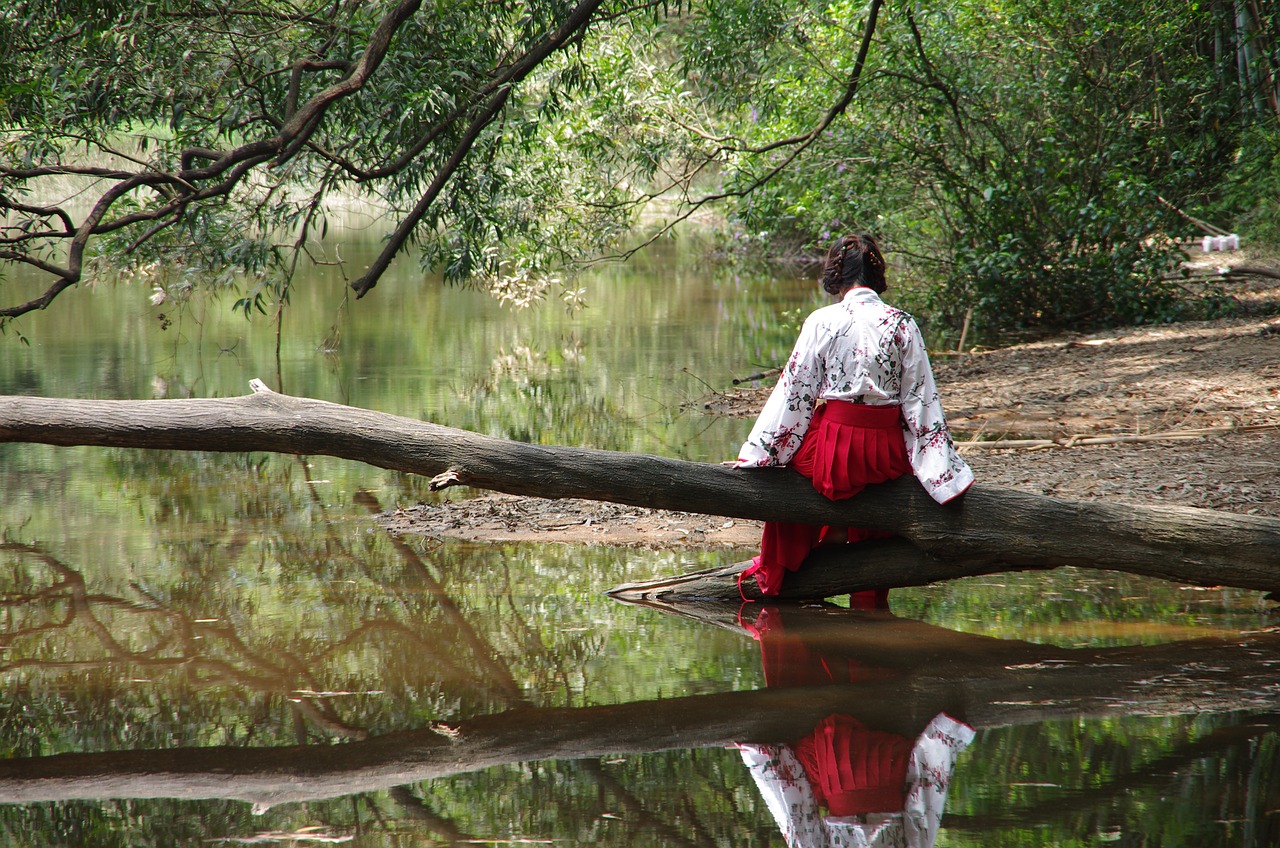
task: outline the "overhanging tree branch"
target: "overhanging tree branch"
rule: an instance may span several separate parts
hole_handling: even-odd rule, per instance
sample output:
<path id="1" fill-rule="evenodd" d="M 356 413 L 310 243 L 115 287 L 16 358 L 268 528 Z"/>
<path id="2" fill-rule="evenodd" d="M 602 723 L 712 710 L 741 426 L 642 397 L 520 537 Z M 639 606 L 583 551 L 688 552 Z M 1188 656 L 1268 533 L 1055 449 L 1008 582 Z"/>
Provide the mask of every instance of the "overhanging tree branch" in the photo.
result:
<path id="1" fill-rule="evenodd" d="M 350 283 L 350 287 L 357 292 L 357 298 L 361 298 L 373 288 L 420 223 L 454 174 L 462 165 L 475 142 L 483 131 L 501 111 L 510 95 L 510 89 L 504 88 L 497 92 L 471 122 L 449 158 L 437 172 L 431 183 L 410 212 L 400 222 L 365 274 Z"/>
<path id="2" fill-rule="evenodd" d="M 409 214 L 403 218 L 365 274 L 350 284 L 359 299 L 375 286 L 394 258 L 408 241 L 441 192 L 466 159 L 475 142 L 484 130 L 502 111 L 511 93 L 511 87 L 526 78 L 535 68 L 581 33 L 589 24 L 604 0 L 586 0 L 573 9 L 561 26 L 512 64 L 486 91 L 493 90 L 487 101 L 472 120 L 448 159 L 436 173 L 431 183 Z M 446 124 L 442 121 L 392 166 L 398 169 L 408 165 L 408 155 L 418 155 Z"/>
<path id="3" fill-rule="evenodd" d="M 312 97 L 288 118 L 273 139 L 254 141 L 226 151 L 197 148 L 185 151 L 180 155 L 181 169 L 175 173 L 148 169 L 141 172 L 59 166 L 29 169 L 0 169 L 0 175 L 21 179 L 61 173 L 76 173 L 120 180 L 100 196 L 82 224 L 74 229 L 65 266 L 53 270 L 58 279 L 39 296 L 23 304 L 0 309 L 0 319 L 13 318 L 48 306 L 60 293 L 79 282 L 83 273 L 83 254 L 89 240 L 97 235 L 144 221 L 160 222 L 151 232 L 152 236 L 177 219 L 190 204 L 229 193 L 254 168 L 273 159 L 278 165 L 296 153 L 308 139 L 332 104 L 359 91 L 382 64 L 396 31 L 419 9 L 420 0 L 402 0 L 379 21 L 359 59 L 345 78 Z M 108 221 L 106 216 L 116 202 L 140 188 L 165 184 L 177 186 L 178 192 L 168 203 Z M 199 188 L 200 182 L 227 175 L 212 187 Z M 211 164 L 201 168 L 190 167 L 199 159 Z M 48 272 L 50 267 L 17 257 Z"/>
<path id="4" fill-rule="evenodd" d="M 395 160 L 381 167 L 367 170 L 359 168 L 351 163 L 340 160 L 336 162 L 362 181 L 378 179 L 401 172 L 430 145 L 453 126 L 470 110 L 487 100 L 492 103 L 492 96 L 524 79 L 539 65 L 553 54 L 581 36 L 603 3 L 603 0 L 587 0 L 574 9 L 559 28 L 500 72 L 494 75 L 491 81 L 429 128 Z M 647 3 L 637 8 L 646 8 L 655 4 Z"/>
<path id="5" fill-rule="evenodd" d="M 787 147 L 793 148 L 780 162 L 742 188 L 713 193 L 690 201 L 682 212 L 661 227 L 648 239 L 623 253 L 621 258 L 627 258 L 669 234 L 675 226 L 686 220 L 706 205 L 723 200 L 748 196 L 764 186 L 791 165 L 841 115 L 846 111 L 856 95 L 874 34 L 883 0 L 872 0 L 853 69 L 840 98 L 830 107 L 819 122 L 807 133 L 778 140 L 759 147 L 742 149 L 723 147 L 711 154 L 708 161 L 726 152 L 743 152 L 760 155 Z M 651 196 L 654 200 L 678 184 L 674 184 L 663 191 Z"/>
<path id="6" fill-rule="evenodd" d="M 280 117 L 271 116 L 264 93 L 253 82 L 245 91 L 263 106 L 263 114 L 250 122 L 271 124 L 273 136 L 223 150 L 196 145 L 178 152 L 179 169 L 170 172 L 145 165 L 141 171 L 58 165 L 20 169 L 0 167 L 0 175 L 22 181 L 67 173 L 108 179 L 117 182 L 99 196 L 86 220 L 78 228 L 62 208 L 48 213 L 63 215 L 66 232 L 50 232 L 45 238 L 69 239 L 66 264 L 28 262 L 23 251 L 12 251 L 11 258 L 46 272 L 53 266 L 57 280 L 41 295 L 23 304 L 0 309 L 0 321 L 45 307 L 82 277 L 84 245 L 93 237 L 138 224 L 151 225 L 131 245 L 135 249 L 182 219 L 191 205 L 231 193 L 253 169 L 269 162 L 278 168 L 307 149 L 361 181 L 391 177 L 412 166 L 433 143 L 438 144 L 456 130 L 458 121 L 469 117 L 469 123 L 451 147 L 412 211 L 401 221 L 374 267 L 352 286 L 361 296 L 374 286 L 392 258 L 412 236 L 449 181 L 462 166 L 483 130 L 502 112 L 514 87 L 555 53 L 580 40 L 605 0 L 584 0 L 557 15 L 552 29 L 513 57 L 500 58 L 483 84 L 469 93 L 397 157 L 378 168 L 362 168 L 311 140 L 325 124 L 334 104 L 361 91 L 380 70 L 396 36 L 421 7 L 420 0 L 404 0 L 394 5 L 376 24 L 357 60 L 328 59 L 317 53 L 290 63 L 277 73 L 289 74 Z M 301 82 L 306 71 L 345 70 L 344 77 L 300 104 Z M 117 202 L 145 187 L 161 193 L 162 201 L 111 219 L 110 212 Z M 636 6 L 630 12 L 655 6 L 657 1 Z M 34 216 L 41 207 L 32 207 L 26 213 Z M 0 207 L 23 211 L 16 207 L 0 203 Z M 306 19 L 317 26 L 325 22 Z"/>

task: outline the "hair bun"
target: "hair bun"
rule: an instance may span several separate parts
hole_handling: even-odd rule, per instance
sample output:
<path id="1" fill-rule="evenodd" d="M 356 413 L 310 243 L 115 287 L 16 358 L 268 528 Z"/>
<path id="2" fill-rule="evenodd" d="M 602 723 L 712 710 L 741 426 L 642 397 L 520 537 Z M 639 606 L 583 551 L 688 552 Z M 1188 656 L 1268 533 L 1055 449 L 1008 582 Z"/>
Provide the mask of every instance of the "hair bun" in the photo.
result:
<path id="1" fill-rule="evenodd" d="M 873 236 L 869 234 L 844 235 L 829 251 L 821 280 L 823 290 L 833 295 L 856 286 L 866 286 L 879 293 L 886 289 L 885 277 L 886 263 Z"/>

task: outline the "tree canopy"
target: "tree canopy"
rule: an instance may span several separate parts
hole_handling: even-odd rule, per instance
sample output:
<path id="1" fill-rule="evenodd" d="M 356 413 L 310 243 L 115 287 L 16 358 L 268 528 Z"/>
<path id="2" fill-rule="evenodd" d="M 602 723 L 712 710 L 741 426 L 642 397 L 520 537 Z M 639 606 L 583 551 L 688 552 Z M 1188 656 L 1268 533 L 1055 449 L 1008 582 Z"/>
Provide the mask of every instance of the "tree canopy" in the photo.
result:
<path id="1" fill-rule="evenodd" d="M 0 61 L 0 261 L 44 278 L 29 296 L 0 283 L 0 324 L 48 305 L 79 282 L 146 270 L 160 300 L 203 288 L 233 288 L 245 313 L 286 300 L 299 259 L 314 251 L 334 209 L 350 201 L 376 205 L 387 235 L 381 255 L 350 284 L 358 297 L 367 295 L 395 255 L 409 250 L 448 281 L 477 285 L 518 304 L 546 296 L 579 262 L 626 252 L 713 202 L 754 249 L 813 249 L 846 228 L 876 231 L 897 255 L 896 267 L 921 281 L 919 305 L 944 322 L 972 313 L 982 327 L 1071 326 L 1172 318 L 1213 300 L 1185 298 L 1175 273 L 1176 236 L 1190 214 L 1213 215 L 1265 240 L 1280 241 L 1280 205 L 1274 200 L 1280 154 L 1280 12 L 1255 0 L 1046 2 L 830 3 L 805 0 L 484 0 L 353 2 L 346 0 L 19 1 L 0 14 L 0 41 L 12 45 Z M 638 215 L 657 209 L 659 222 L 635 236 Z"/>

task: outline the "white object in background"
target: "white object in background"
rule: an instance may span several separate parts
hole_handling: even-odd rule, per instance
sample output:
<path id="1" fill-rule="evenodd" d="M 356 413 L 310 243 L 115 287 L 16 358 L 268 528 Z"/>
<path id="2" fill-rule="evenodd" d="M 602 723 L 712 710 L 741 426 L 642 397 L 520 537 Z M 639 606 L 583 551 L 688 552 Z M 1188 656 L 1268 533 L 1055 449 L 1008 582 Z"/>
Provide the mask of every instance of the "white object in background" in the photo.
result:
<path id="1" fill-rule="evenodd" d="M 1240 243 L 1239 235 L 1233 234 L 1217 236 L 1204 236 L 1202 240 L 1202 252 L 1207 253 L 1213 251 L 1238 250 Z"/>

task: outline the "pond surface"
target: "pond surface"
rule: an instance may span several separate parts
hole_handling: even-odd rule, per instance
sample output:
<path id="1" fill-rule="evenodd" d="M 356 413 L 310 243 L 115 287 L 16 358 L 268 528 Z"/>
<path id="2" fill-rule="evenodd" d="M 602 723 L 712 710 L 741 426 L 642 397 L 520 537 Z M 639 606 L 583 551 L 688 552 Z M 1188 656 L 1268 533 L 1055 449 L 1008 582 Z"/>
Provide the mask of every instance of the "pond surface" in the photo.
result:
<path id="1" fill-rule="evenodd" d="M 373 513 L 433 499 L 422 480 L 334 459 L 0 445 L 0 748 L 0 845 L 447 845 L 484 844 L 758 846 L 842 844 L 876 827 L 816 816 L 793 765 L 825 739 L 862 740 L 833 768 L 859 771 L 860 786 L 884 788 L 875 749 L 924 757 L 917 738 L 939 713 L 969 722 L 976 736 L 931 782 L 949 782 L 938 846 L 1259 846 L 1280 844 L 1280 640 L 1274 608 L 1256 592 L 1199 589 L 1103 573 L 1012 574 L 893 592 L 889 612 L 839 606 L 654 609 L 611 602 L 602 592 L 622 582 L 722 563 L 744 552 L 653 551 L 553 545 L 485 545 L 386 535 Z M 733 455 L 750 422 L 709 418 L 700 409 L 705 394 L 786 355 L 799 311 L 819 303 L 808 282 L 710 266 L 688 240 L 584 280 L 589 308 L 572 316 L 555 304 L 516 314 L 473 292 L 444 289 L 406 264 L 363 301 L 343 303 L 341 273 L 324 266 L 296 285 L 278 350 L 271 320 L 230 315 L 230 301 L 149 307 L 147 284 L 68 292 L 54 308 L 19 325 L 30 346 L 0 338 L 0 393 L 106 398 L 243 395 L 254 376 L 281 390 L 527 441 L 638 451 L 709 462 Z M 348 232 L 342 252 L 357 272 L 377 234 Z"/>

